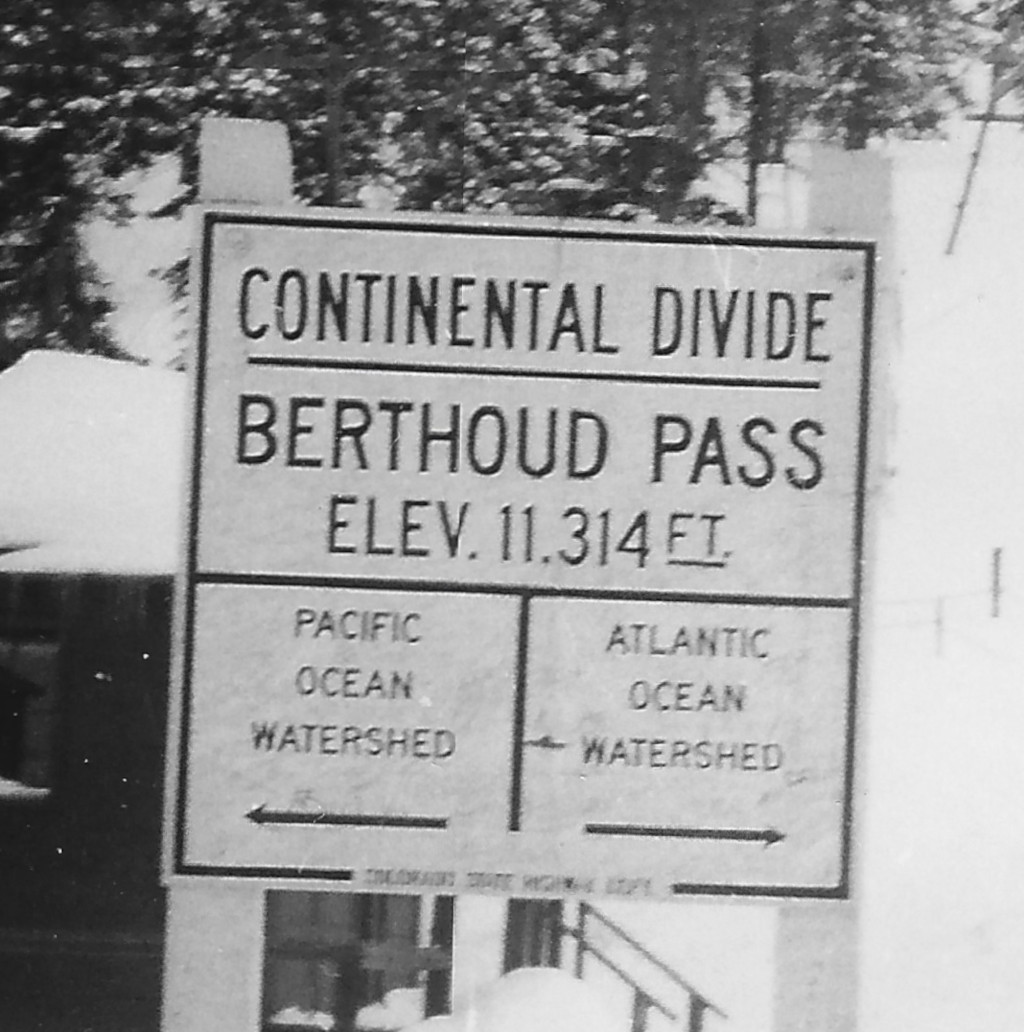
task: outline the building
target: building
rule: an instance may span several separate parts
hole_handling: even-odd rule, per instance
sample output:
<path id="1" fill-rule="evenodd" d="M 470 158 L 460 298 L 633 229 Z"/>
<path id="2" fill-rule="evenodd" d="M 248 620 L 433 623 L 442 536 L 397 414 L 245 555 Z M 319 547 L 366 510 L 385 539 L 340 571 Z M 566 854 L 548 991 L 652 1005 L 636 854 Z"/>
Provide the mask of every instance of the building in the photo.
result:
<path id="1" fill-rule="evenodd" d="M 0 376 L 0 885 L 0 1024 L 54 1032 L 155 1032 L 159 1023 L 165 901 L 160 879 L 164 758 L 170 664 L 171 602 L 180 518 L 185 450 L 185 376 L 76 354 L 36 351 Z M 454 900 L 321 893 L 281 892 L 267 894 L 263 1015 L 278 1028 L 313 1027 L 330 1015 L 341 1029 L 352 1024 L 359 1009 L 400 988 L 417 989 L 417 1005 L 432 1013 L 448 1009 Z"/>
<path id="2" fill-rule="evenodd" d="M 171 590 L 184 411 L 184 376 L 104 360 L 49 352 L 32 352 L 0 377 L 0 883 L 0 1013 L 8 1027 L 45 1028 L 51 1032 L 158 1027 L 164 908 L 159 872 Z"/>
<path id="3" fill-rule="evenodd" d="M 186 380 L 182 374 L 64 353 L 32 352 L 0 377 L 0 886 L 0 1025 L 18 1032 L 158 1032 L 160 1018 L 165 902 L 160 873 L 172 600 L 185 468 Z M 267 890 L 264 896 L 262 1027 L 280 1032 L 398 1027 L 417 1013 L 446 1013 L 452 1005 L 457 916 L 454 897 Z M 559 901 L 475 899 L 460 907 L 464 963 L 490 978 L 520 966 L 561 964 L 615 971 L 630 1000 L 632 1028 L 644 1029 L 648 1013 L 661 1004 L 620 966 L 665 966 L 594 908 L 581 903 L 569 928 Z M 672 975 L 675 1002 L 661 1013 L 688 1018 L 693 1031 L 719 1009 L 683 979 Z M 576 937 L 577 948 L 562 950 L 562 941 Z"/>

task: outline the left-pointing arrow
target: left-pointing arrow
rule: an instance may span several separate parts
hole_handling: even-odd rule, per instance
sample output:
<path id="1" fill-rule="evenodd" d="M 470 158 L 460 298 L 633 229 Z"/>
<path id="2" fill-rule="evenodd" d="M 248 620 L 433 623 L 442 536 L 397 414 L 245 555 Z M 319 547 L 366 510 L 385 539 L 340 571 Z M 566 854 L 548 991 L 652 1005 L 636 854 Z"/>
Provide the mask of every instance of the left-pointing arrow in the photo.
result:
<path id="1" fill-rule="evenodd" d="M 548 733 L 540 737 L 523 741 L 523 746 L 551 750 L 560 750 L 567 748 L 567 743 L 556 739 Z"/>
<path id="2" fill-rule="evenodd" d="M 260 826 L 286 825 L 316 827 L 348 826 L 353 827 L 447 829 L 448 818 L 411 815 L 363 814 L 350 814 L 314 811 L 275 810 L 268 808 L 266 804 L 259 804 L 246 813 L 246 819 Z"/>

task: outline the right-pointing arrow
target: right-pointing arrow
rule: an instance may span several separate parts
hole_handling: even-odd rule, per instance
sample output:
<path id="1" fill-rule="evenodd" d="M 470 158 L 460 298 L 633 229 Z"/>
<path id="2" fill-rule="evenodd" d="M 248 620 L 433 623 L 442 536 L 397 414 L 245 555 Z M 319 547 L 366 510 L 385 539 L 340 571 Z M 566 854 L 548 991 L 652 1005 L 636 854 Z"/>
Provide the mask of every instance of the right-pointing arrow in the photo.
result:
<path id="1" fill-rule="evenodd" d="M 760 842 L 766 847 L 776 844 L 786 838 L 785 834 L 774 828 L 750 829 L 724 828 L 686 828 L 662 826 L 603 823 L 589 823 L 585 825 L 586 833 L 608 835 L 674 838 L 746 842 Z"/>

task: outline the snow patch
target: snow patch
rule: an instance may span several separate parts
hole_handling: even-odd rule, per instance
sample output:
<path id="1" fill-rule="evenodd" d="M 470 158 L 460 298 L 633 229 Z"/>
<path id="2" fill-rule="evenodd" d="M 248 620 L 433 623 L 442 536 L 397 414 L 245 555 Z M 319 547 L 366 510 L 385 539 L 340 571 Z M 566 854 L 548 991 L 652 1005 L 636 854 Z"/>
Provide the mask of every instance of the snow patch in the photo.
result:
<path id="1" fill-rule="evenodd" d="M 38 801 L 49 795 L 49 789 L 30 786 L 18 781 L 0 777 L 0 801 Z"/>
<path id="2" fill-rule="evenodd" d="M 270 1026 L 299 1027 L 324 1030 L 322 1032 L 332 1032 L 335 1028 L 335 1019 L 328 1013 L 312 1010 L 306 1010 L 297 1006 L 291 1006 L 281 1010 L 267 1019 Z"/>
<path id="3" fill-rule="evenodd" d="M 125 574 L 168 574 L 176 570 L 185 450 L 185 377 L 179 373 L 93 357 L 46 351 L 32 351 L 0 376 L 0 570 L 28 572 L 95 572 Z"/>
<path id="4" fill-rule="evenodd" d="M 355 1027 L 362 1032 L 396 1032 L 423 1019 L 425 1007 L 425 991 L 420 988 L 399 988 L 387 992 L 382 1000 L 363 1007 L 356 1016 Z"/>
<path id="5" fill-rule="evenodd" d="M 482 991 L 474 1003 L 461 1013 L 429 1019 L 407 1028 L 405 1032 L 531 1032 L 535 1030 L 556 1029 L 560 1032 L 622 1032 L 621 1023 L 613 1019 L 606 1000 L 587 984 L 560 970 L 549 968 L 524 968 L 509 973 Z"/>

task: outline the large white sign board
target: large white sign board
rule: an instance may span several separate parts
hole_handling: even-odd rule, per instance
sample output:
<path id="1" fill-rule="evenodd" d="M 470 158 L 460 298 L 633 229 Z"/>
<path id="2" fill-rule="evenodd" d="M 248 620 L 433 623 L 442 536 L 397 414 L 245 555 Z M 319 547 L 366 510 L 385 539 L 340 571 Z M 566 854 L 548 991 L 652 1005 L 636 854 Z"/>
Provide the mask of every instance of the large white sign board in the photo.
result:
<path id="1" fill-rule="evenodd" d="M 327 880 L 361 890 L 665 897 L 694 893 L 847 896 L 867 438 L 872 245 L 858 242 L 696 237 L 676 232 L 405 218 L 374 220 L 344 212 L 275 215 L 209 210 L 203 216 L 195 386 L 194 467 L 183 590 L 182 701 L 172 874 Z"/>

